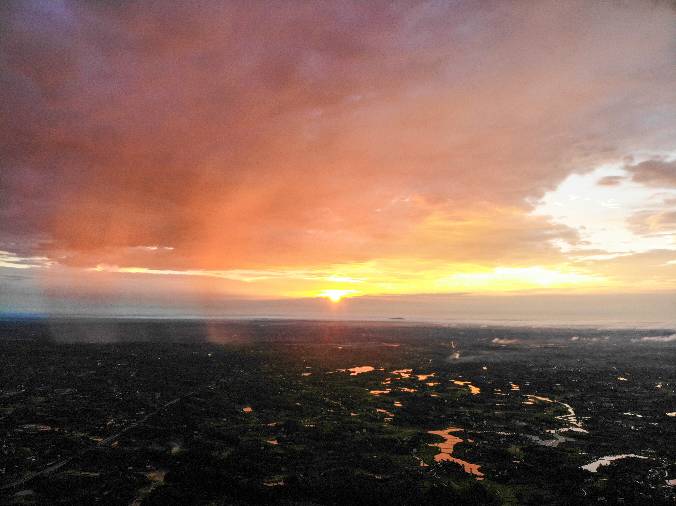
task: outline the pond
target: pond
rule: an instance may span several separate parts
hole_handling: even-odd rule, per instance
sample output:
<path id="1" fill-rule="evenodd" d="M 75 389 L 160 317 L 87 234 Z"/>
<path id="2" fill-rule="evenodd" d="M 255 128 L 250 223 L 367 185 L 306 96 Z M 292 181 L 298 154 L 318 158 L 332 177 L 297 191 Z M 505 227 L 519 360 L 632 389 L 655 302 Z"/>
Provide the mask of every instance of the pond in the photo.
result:
<path id="1" fill-rule="evenodd" d="M 374 371 L 376 369 L 372 366 L 367 366 L 358 366 L 347 369 L 341 369 L 338 371 L 342 372 L 349 371 L 351 376 L 355 376 L 361 374 Z"/>
<path id="2" fill-rule="evenodd" d="M 481 392 L 480 388 L 474 385 L 469 381 L 459 380 L 453 380 L 453 384 L 460 386 L 467 386 L 469 389 L 471 394 L 473 395 L 477 395 Z"/>

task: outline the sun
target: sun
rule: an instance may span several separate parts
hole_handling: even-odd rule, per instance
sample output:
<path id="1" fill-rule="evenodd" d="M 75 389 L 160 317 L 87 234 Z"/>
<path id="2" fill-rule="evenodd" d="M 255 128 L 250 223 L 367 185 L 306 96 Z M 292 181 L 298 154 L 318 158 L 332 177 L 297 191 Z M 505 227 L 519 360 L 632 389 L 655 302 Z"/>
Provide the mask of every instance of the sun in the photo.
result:
<path id="1" fill-rule="evenodd" d="M 343 289 L 329 289 L 321 292 L 318 296 L 328 298 L 331 302 L 336 303 L 340 302 L 343 298 L 350 294 L 355 292 L 355 290 Z"/>

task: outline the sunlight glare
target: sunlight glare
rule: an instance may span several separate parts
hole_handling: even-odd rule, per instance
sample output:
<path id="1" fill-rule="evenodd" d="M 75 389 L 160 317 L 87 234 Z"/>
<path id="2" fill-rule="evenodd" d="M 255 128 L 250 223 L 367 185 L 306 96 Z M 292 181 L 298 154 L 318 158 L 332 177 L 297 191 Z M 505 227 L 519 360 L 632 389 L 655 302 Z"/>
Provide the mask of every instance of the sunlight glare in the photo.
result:
<path id="1" fill-rule="evenodd" d="M 342 298 L 346 296 L 355 292 L 355 290 L 339 289 L 329 289 L 321 292 L 318 296 L 328 298 L 331 302 L 336 303 L 340 302 Z"/>

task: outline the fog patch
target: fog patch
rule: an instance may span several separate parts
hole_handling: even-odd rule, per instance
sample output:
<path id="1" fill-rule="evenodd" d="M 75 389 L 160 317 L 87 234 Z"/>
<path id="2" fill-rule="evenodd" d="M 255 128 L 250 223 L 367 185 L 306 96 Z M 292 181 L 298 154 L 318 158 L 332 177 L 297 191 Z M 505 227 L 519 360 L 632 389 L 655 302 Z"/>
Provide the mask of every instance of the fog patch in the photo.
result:
<path id="1" fill-rule="evenodd" d="M 493 338 L 495 339 L 492 339 L 491 343 L 501 345 L 508 345 L 519 344 L 521 340 L 517 339 L 497 338 Z"/>
<path id="2" fill-rule="evenodd" d="M 631 339 L 632 342 L 676 342 L 676 334 L 670 334 L 672 335 L 656 336 L 646 336 L 639 339 Z"/>

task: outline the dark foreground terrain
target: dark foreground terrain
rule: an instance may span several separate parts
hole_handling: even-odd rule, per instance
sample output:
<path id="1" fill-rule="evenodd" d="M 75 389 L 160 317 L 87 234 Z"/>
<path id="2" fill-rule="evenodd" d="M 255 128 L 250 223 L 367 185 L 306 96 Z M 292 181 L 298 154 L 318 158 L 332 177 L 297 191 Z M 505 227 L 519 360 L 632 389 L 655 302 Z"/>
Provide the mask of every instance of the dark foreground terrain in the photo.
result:
<path id="1" fill-rule="evenodd" d="M 675 504 L 676 467 L 676 339 L 672 330 L 630 331 L 590 329 L 471 328 L 362 323 L 255 321 L 248 322 L 0 320 L 0 504 L 265 504 Z"/>

